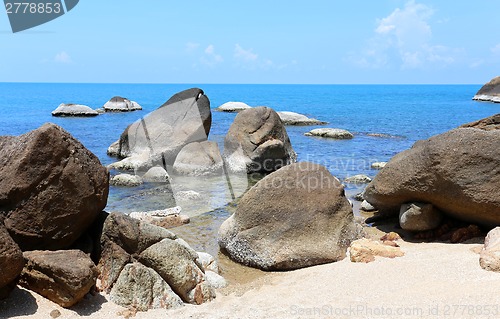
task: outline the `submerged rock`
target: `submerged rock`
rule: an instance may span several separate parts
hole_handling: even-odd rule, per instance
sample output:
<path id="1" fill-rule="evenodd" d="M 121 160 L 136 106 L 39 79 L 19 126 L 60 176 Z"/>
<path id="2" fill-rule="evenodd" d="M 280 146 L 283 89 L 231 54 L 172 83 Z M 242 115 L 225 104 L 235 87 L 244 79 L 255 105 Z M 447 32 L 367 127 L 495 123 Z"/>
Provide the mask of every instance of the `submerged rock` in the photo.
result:
<path id="1" fill-rule="evenodd" d="M 173 166 L 174 172 L 181 175 L 196 176 L 219 175 L 223 173 L 223 163 L 221 154 L 218 146 L 216 142 L 206 141 L 201 142 L 193 142 L 183 147 L 176 159 Z"/>
<path id="2" fill-rule="evenodd" d="M 371 178 L 366 175 L 360 174 L 346 178 L 344 181 L 345 183 L 354 184 L 367 184 L 371 182 L 372 180 Z"/>
<path id="3" fill-rule="evenodd" d="M 482 87 L 476 94 L 473 98 L 473 100 L 500 103 L 500 77 L 496 77 Z"/>
<path id="4" fill-rule="evenodd" d="M 53 124 L 45 124 L 38 129 L 17 137 L 0 137 L 0 175 L 2 180 L 0 184 L 0 212 L 6 217 L 4 223 L 10 234 L 22 250 L 49 249 L 54 250 L 67 248 L 82 235 L 106 206 L 109 187 L 109 175 L 105 167 L 101 165 L 99 159 L 63 129 Z"/>
<path id="5" fill-rule="evenodd" d="M 93 117 L 99 115 L 99 112 L 85 105 L 75 104 L 68 104 L 62 103 L 52 112 L 52 116 L 59 117 Z"/>
<path id="6" fill-rule="evenodd" d="M 266 270 L 288 270 L 341 260 L 345 257 L 345 252 L 351 241 L 359 236 L 359 227 L 355 222 L 351 206 L 344 194 L 344 190 L 340 182 L 323 166 L 306 162 L 301 162 L 284 167 L 262 179 L 242 197 L 234 214 L 222 224 L 219 230 L 218 239 L 220 247 L 233 259 L 246 265 Z"/>
<path id="7" fill-rule="evenodd" d="M 321 121 L 313 118 L 309 118 L 306 116 L 302 114 L 297 113 L 293 112 L 283 111 L 281 112 L 277 112 L 284 125 L 306 126 L 311 125 L 322 125 L 327 124 L 327 122 Z"/>
<path id="8" fill-rule="evenodd" d="M 371 168 L 379 170 L 383 169 L 387 163 L 388 162 L 375 162 L 371 164 Z"/>
<path id="9" fill-rule="evenodd" d="M 226 136 L 224 142 L 224 159 L 229 170 L 232 171 L 245 171 L 248 173 L 258 172 L 269 173 L 296 161 L 296 156 L 285 128 L 276 112 L 270 108 L 264 107 L 255 107 L 241 112 L 237 115 Z"/>
<path id="10" fill-rule="evenodd" d="M 311 136 L 327 138 L 338 139 L 351 139 L 355 136 L 354 135 L 348 131 L 343 129 L 333 128 L 318 128 L 320 129 L 315 129 L 310 131 L 310 132 L 303 134 L 306 136 Z"/>
<path id="11" fill-rule="evenodd" d="M 230 112 L 230 113 L 243 111 L 244 110 L 249 109 L 252 107 L 242 102 L 227 102 L 214 109 L 217 111 L 226 112 Z"/>
<path id="12" fill-rule="evenodd" d="M 104 104 L 103 109 L 107 112 L 127 112 L 139 110 L 142 110 L 142 108 L 137 102 L 128 100 L 129 99 L 118 96 L 112 97 L 109 101 Z"/>

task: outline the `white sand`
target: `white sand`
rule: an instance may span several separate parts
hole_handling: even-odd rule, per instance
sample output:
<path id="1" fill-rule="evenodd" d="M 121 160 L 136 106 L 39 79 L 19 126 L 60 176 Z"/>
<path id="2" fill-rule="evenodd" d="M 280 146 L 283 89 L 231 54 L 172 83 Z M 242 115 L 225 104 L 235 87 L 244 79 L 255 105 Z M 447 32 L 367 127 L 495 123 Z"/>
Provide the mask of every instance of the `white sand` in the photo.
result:
<path id="1" fill-rule="evenodd" d="M 158 319 L 163 318 L 345 318 L 500 318 L 500 273 L 487 272 L 479 266 L 479 256 L 476 252 L 483 246 L 478 244 L 412 243 L 399 242 L 406 256 L 393 259 L 378 258 L 375 262 L 364 264 L 351 263 L 348 259 L 335 263 L 288 272 L 266 274 L 252 282 L 234 285 L 219 293 L 215 301 L 199 306 L 190 305 L 174 310 L 155 310 L 137 314 L 136 318 Z M 16 289 L 7 301 L 0 302 L 0 318 L 50 318 L 50 312 L 57 308 L 61 313 L 61 318 L 116 318 L 122 308 L 109 302 L 101 295 L 91 296 L 71 310 L 64 309 L 37 295 L 22 289 Z"/>

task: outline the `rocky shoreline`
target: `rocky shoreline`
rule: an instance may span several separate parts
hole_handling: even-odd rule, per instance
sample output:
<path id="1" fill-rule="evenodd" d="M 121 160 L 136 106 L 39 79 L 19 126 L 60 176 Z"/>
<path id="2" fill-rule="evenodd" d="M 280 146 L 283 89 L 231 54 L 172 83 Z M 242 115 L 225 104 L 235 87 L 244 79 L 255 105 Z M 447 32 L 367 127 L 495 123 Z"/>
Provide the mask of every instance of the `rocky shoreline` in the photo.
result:
<path id="1" fill-rule="evenodd" d="M 293 271 L 318 275 L 315 268 L 362 272 L 373 268 L 355 265 L 375 263 L 390 270 L 393 265 L 405 265 L 405 259 L 415 261 L 415 252 L 424 252 L 427 244 L 409 243 L 422 240 L 458 243 L 486 238 L 485 244 L 475 244 L 476 268 L 466 268 L 469 272 L 498 284 L 500 267 L 500 201 L 496 191 L 500 182 L 497 146 L 500 142 L 499 115 L 478 121 L 416 143 L 412 148 L 397 155 L 387 163 L 375 163 L 374 168 L 379 170 L 374 179 L 360 174 L 347 179 L 343 183 L 367 184 L 365 191 L 357 197 L 367 219 L 355 217 L 352 205 L 346 196 L 344 184 L 321 165 L 298 161 L 281 115 L 268 107 L 244 107 L 237 113 L 224 141 L 224 151 L 208 139 L 212 123 L 210 101 L 201 89 L 193 88 L 176 94 L 156 110 L 128 126 L 107 152 L 119 160 L 105 169 L 95 155 L 63 129 L 53 124 L 47 124 L 36 130 L 17 137 L 0 137 L 0 244 L 0 269 L 6 269 L 0 276 L 0 305 L 11 313 L 19 311 L 10 294 L 41 295 L 64 308 L 75 309 L 100 297 L 118 306 L 108 306 L 125 317 L 160 308 L 182 315 L 197 312 L 191 305 L 209 304 L 199 308 L 208 309 L 218 304 L 219 291 L 225 301 L 224 291 L 234 292 L 223 276 L 235 278 L 209 254 L 197 251 L 175 233 L 176 223 L 158 223 L 152 218 L 175 217 L 184 225 L 179 209 L 137 213 L 138 219 L 119 213 L 103 212 L 107 202 L 110 182 L 119 187 L 135 187 L 145 182 L 168 187 L 187 176 L 198 179 L 200 183 L 209 176 L 226 181 L 227 203 L 235 206 L 233 213 L 218 229 L 217 241 L 223 254 L 238 263 L 267 271 Z M 196 191 L 172 188 L 174 202 L 182 197 L 194 202 L 200 196 Z M 471 262 L 472 256 L 453 247 L 452 253 Z M 427 276 L 433 265 L 420 261 Z M 264 178 L 249 182 L 255 174 L 264 174 Z M 373 233 L 372 224 L 387 231 Z M 295 291 L 293 297 L 304 297 L 305 291 Z M 286 281 L 288 276 L 271 274 L 275 278 Z M 126 103 L 126 99 L 116 97 L 114 103 Z M 100 316 L 98 310 L 89 312 L 90 316 Z M 282 317 L 283 311 L 279 310 L 270 312 Z M 286 303 L 292 312 L 291 295 Z M 58 307 L 59 313 L 74 315 Z M 349 294 L 347 286 L 340 289 Z M 445 253 L 447 248 L 436 246 Z"/>

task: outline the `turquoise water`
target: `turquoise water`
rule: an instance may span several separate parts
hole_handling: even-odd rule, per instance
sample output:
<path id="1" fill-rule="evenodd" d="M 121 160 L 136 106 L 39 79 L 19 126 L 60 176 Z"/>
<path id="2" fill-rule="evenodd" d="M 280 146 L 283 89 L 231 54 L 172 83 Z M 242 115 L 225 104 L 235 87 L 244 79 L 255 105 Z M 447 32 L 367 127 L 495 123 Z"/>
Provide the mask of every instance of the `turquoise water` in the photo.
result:
<path id="1" fill-rule="evenodd" d="M 355 134 L 355 139 L 338 141 L 304 137 L 304 133 L 316 127 L 287 127 L 292 144 L 298 155 L 299 160 L 307 160 L 321 163 L 327 166 L 333 174 L 341 178 L 360 173 L 374 176 L 377 171 L 370 169 L 370 163 L 377 161 L 386 161 L 399 152 L 408 148 L 416 141 L 441 133 L 465 123 L 499 113 L 500 105 L 475 102 L 471 99 L 481 85 L 210 85 L 156 84 L 40 84 L 0 83 L 0 135 L 18 135 L 38 127 L 46 122 L 53 122 L 65 128 L 100 158 L 104 166 L 115 161 L 106 155 L 106 148 L 118 138 L 127 125 L 157 108 L 176 92 L 192 87 L 199 87 L 204 90 L 214 108 L 228 101 L 242 101 L 252 106 L 269 106 L 278 111 L 295 111 L 330 123 L 324 126 L 347 129 Z M 78 103 L 97 108 L 117 94 L 136 101 L 145 109 L 138 112 L 106 114 L 93 118 L 55 118 L 49 113 L 61 103 Z M 109 205 L 114 209 L 127 211 L 148 208 L 147 201 L 121 200 L 137 193 L 137 189 L 112 188 Z M 213 123 L 209 139 L 222 143 L 225 134 L 236 115 L 227 113 L 213 112 Z M 370 133 L 384 133 L 386 137 L 372 137 Z"/>

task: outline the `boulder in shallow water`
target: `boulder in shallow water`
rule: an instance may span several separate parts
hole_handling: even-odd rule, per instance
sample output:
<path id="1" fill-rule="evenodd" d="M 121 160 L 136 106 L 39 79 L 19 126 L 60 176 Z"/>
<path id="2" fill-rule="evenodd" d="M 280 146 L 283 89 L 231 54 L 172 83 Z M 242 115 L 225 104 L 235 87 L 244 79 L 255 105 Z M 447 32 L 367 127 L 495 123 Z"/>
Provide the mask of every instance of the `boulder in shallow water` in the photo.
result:
<path id="1" fill-rule="evenodd" d="M 137 102 L 128 100 L 129 99 L 118 96 L 112 97 L 109 101 L 104 104 L 103 109 L 107 112 L 127 112 L 139 110 L 142 110 L 142 108 Z"/>
<path id="2" fill-rule="evenodd" d="M 128 174 L 120 174 L 113 176 L 110 180 L 110 185 L 117 186 L 131 187 L 135 187 L 141 185 L 143 182 L 140 176 L 136 175 Z"/>
<path id="3" fill-rule="evenodd" d="M 385 215 L 397 215 L 402 204 L 415 201 L 429 203 L 440 210 L 445 214 L 460 220 L 487 226 L 495 226 L 500 225 L 500 194 L 497 190 L 500 183 L 500 175 L 498 171 L 500 164 L 500 130 L 493 130 L 489 131 L 473 128 L 459 128 L 415 143 L 412 148 L 396 155 L 390 161 L 377 175 L 364 191 L 365 199 Z"/>
<path id="4" fill-rule="evenodd" d="M 246 104 L 247 103 L 239 102 L 226 102 L 215 109 L 216 111 L 227 112 L 231 113 L 238 112 L 251 108 L 252 107 Z"/>
<path id="5" fill-rule="evenodd" d="M 296 154 L 293 149 L 288 136 L 287 132 L 278 115 L 274 110 L 266 107 L 255 107 L 241 112 L 237 115 L 226 136 L 224 142 L 224 157 L 227 167 L 230 171 L 245 171 L 248 173 L 258 172 L 267 173 L 272 172 L 280 168 L 296 161 Z"/>
<path id="6" fill-rule="evenodd" d="M 142 180 L 145 182 L 152 183 L 166 183 L 169 179 L 170 178 L 168 173 L 163 167 L 159 166 L 156 166 L 151 168 L 142 176 Z"/>
<path id="7" fill-rule="evenodd" d="M 310 132 L 303 134 L 306 136 L 310 136 L 327 138 L 336 139 L 351 139 L 355 136 L 354 135 L 348 131 L 343 129 L 333 128 L 318 128 L 320 129 L 315 129 L 310 131 Z"/>
<path id="8" fill-rule="evenodd" d="M 53 124 L 45 124 L 38 129 L 17 137 L 0 137 L 0 175 L 2 180 L 0 184 L 0 212 L 6 217 L 4 223 L 10 234 L 22 250 L 49 249 L 63 249 L 68 247 L 81 236 L 106 206 L 109 187 L 109 175 L 105 167 L 100 164 L 99 159 L 63 129 Z"/>
<path id="9" fill-rule="evenodd" d="M 371 164 L 371 168 L 374 169 L 380 170 L 380 169 L 384 168 L 387 163 L 388 162 L 375 162 Z"/>
<path id="10" fill-rule="evenodd" d="M 306 162 L 301 162 L 286 166 L 262 179 L 242 197 L 234 214 L 221 225 L 218 236 L 219 245 L 231 258 L 246 265 L 267 270 L 288 270 L 341 260 L 345 257 L 346 250 L 352 240 L 359 238 L 360 226 L 355 223 L 351 206 L 346 198 L 341 183 L 323 166 Z"/>
<path id="11" fill-rule="evenodd" d="M 476 94 L 473 98 L 473 100 L 500 103 L 500 77 L 496 77 L 482 87 Z"/>
<path id="12" fill-rule="evenodd" d="M 344 181 L 345 183 L 354 184 L 367 184 L 371 182 L 372 180 L 371 178 L 366 175 L 362 174 L 356 174 L 358 175 L 351 176 L 345 179 Z"/>
<path id="13" fill-rule="evenodd" d="M 130 125 L 122 134 L 118 143 L 118 148 L 114 144 L 111 153 L 123 158 L 132 169 L 138 169 L 145 171 L 154 166 L 160 166 L 173 165 L 176 157 L 182 148 L 189 143 L 207 140 L 211 125 L 211 116 L 210 103 L 207 97 L 201 89 L 193 88 L 176 94 L 156 110 Z M 125 166 L 119 162 L 111 166 L 118 169 Z"/>
<path id="14" fill-rule="evenodd" d="M 85 105 L 75 104 L 68 104 L 62 103 L 52 112 L 52 116 L 59 117 L 93 117 L 99 115 L 99 112 Z"/>
<path id="15" fill-rule="evenodd" d="M 284 125 L 304 126 L 315 125 L 323 125 L 328 123 L 323 121 L 322 121 L 312 118 L 310 118 L 302 114 L 297 113 L 293 112 L 284 111 L 280 112 L 277 112 Z"/>
<path id="16" fill-rule="evenodd" d="M 173 166 L 174 172 L 181 175 L 196 176 L 219 175 L 223 173 L 223 163 L 221 154 L 218 146 L 216 142 L 206 141 L 201 142 L 194 142 L 184 146 L 178 155 Z"/>

